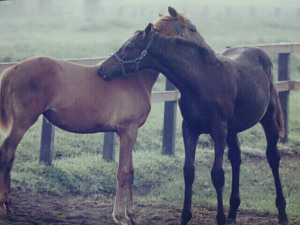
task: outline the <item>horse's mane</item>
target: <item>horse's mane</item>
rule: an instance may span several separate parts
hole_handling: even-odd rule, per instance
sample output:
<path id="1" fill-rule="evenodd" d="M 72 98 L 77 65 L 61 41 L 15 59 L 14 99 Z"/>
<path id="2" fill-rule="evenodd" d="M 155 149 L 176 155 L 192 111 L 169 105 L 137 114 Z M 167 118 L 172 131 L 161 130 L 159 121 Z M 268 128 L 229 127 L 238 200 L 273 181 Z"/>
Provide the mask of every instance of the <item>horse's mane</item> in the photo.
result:
<path id="1" fill-rule="evenodd" d="M 178 37 L 169 37 L 161 35 L 156 32 L 152 35 L 156 36 L 157 35 L 158 37 L 156 41 L 157 45 L 157 51 L 161 53 L 163 55 L 167 57 L 172 48 L 178 48 L 179 45 L 186 47 L 195 49 L 196 51 L 194 52 L 198 52 L 198 56 L 202 59 L 203 63 L 207 63 L 211 66 L 215 66 L 219 65 L 219 58 L 211 48 L 209 45 L 200 45 L 194 42 L 184 38 Z"/>
<path id="2" fill-rule="evenodd" d="M 174 46 L 175 45 L 183 45 L 188 47 L 197 48 L 202 46 L 196 44 L 196 43 L 185 38 L 177 37 L 175 37 L 171 38 L 175 40 L 172 40 Z"/>
<path id="3" fill-rule="evenodd" d="M 158 21 L 154 23 L 154 29 L 158 32 L 159 32 L 164 28 L 164 24 L 168 21 L 172 19 L 171 18 L 170 16 L 164 16 L 162 17 L 158 20 Z"/>
<path id="4" fill-rule="evenodd" d="M 198 49 L 198 52 L 204 52 L 199 49 L 205 48 L 201 46 L 196 44 L 196 43 L 187 39 L 178 37 L 170 37 L 164 36 L 156 32 L 152 35 L 157 36 L 158 36 L 158 40 L 156 41 L 157 45 L 157 49 L 159 49 L 163 55 L 168 56 L 169 53 L 172 48 L 176 48 L 179 44 L 180 45 L 191 48 Z M 203 57 L 204 59 L 204 54 Z"/>

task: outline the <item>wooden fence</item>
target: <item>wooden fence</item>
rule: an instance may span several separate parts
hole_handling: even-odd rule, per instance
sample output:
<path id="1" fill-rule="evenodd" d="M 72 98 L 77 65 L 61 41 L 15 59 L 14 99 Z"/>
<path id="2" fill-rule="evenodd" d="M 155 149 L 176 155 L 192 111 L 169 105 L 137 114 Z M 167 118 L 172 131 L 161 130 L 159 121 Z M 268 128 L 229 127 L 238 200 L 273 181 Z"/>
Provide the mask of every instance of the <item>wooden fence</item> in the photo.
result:
<path id="1" fill-rule="evenodd" d="M 278 81 L 276 85 L 279 92 L 279 97 L 281 102 L 286 124 L 285 122 L 286 136 L 280 140 L 283 142 L 287 142 L 288 138 L 288 118 L 289 94 L 291 90 L 300 90 L 300 81 L 291 81 L 289 73 L 290 53 L 300 53 L 300 44 L 288 44 L 281 44 L 263 45 L 257 46 L 270 54 L 278 54 Z M 162 153 L 165 154 L 170 155 L 174 154 L 175 133 L 176 127 L 177 100 L 179 93 L 171 83 L 167 79 L 166 86 L 166 91 L 162 92 L 156 92 L 152 93 L 151 98 L 152 102 L 165 102 L 163 130 L 163 136 Z M 53 147 L 54 139 L 54 131 L 55 129 L 44 117 L 42 127 L 41 142 L 40 161 L 41 161 L 49 165 L 52 163 L 54 146 Z M 104 134 L 103 153 L 103 159 L 110 161 L 114 161 L 115 155 L 115 134 L 112 132 L 108 132 Z M 103 57 L 101 58 L 85 59 L 67 60 L 69 61 L 85 65 L 95 65 L 107 58 Z M 16 63 L 0 63 L 0 73 L 5 69 L 15 64 Z"/>

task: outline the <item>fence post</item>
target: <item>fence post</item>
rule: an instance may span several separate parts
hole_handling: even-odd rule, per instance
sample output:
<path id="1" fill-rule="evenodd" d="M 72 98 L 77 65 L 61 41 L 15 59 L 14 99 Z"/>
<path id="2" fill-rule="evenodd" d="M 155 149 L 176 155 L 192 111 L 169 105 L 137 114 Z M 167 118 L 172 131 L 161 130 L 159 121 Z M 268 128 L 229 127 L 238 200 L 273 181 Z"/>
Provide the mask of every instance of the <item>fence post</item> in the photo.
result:
<path id="1" fill-rule="evenodd" d="M 278 56 L 278 81 L 281 81 L 290 80 L 289 69 L 289 61 L 290 53 L 280 53 Z M 289 98 L 289 91 L 285 91 L 283 92 L 279 92 L 279 98 L 281 103 L 282 109 L 284 115 L 285 125 L 284 124 L 285 130 L 285 136 L 279 140 L 283 143 L 286 143 L 288 140 L 288 125 L 289 121 L 288 118 Z"/>
<path id="2" fill-rule="evenodd" d="M 114 132 L 105 132 L 104 135 L 103 148 L 102 159 L 108 162 L 112 162 L 115 161 L 115 156 L 116 140 L 116 136 Z"/>
<path id="3" fill-rule="evenodd" d="M 167 101 L 169 102 L 165 102 L 164 114 L 163 131 L 163 133 L 162 154 L 167 155 L 174 155 L 175 144 L 176 126 L 177 106 L 177 101 Z M 167 78 L 166 83 L 166 91 L 175 90 L 175 87 Z"/>
<path id="4" fill-rule="evenodd" d="M 52 164 L 53 156 L 54 135 L 55 127 L 51 124 L 43 117 L 42 130 L 41 138 L 40 155 L 40 162 L 44 162 L 45 164 L 50 165 Z"/>

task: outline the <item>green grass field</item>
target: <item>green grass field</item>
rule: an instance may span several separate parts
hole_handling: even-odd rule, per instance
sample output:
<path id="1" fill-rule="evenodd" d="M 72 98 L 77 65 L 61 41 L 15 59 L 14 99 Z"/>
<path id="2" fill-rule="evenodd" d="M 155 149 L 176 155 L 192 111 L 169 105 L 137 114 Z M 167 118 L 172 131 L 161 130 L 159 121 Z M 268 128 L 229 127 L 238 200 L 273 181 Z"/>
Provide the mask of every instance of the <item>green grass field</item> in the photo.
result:
<path id="1" fill-rule="evenodd" d="M 158 13 L 166 13 L 168 4 L 180 11 L 186 11 L 188 16 L 215 51 L 221 51 L 228 46 L 251 45 L 286 42 L 293 43 L 299 42 L 300 30 L 300 2 L 296 0 L 285 1 L 281 0 L 242 1 L 232 0 L 220 5 L 218 1 L 167 1 L 144 1 L 122 0 L 118 6 L 107 1 L 100 1 L 94 6 L 87 5 L 82 1 L 60 1 L 48 6 L 27 1 L 18 4 L 10 1 L 0 2 L 0 62 L 14 62 L 40 55 L 45 55 L 62 59 L 79 58 L 87 58 L 107 56 L 116 50 L 136 29 L 142 29 L 150 22 L 155 22 L 158 18 Z M 25 190 L 56 193 L 60 195 L 71 194 L 76 195 L 111 194 L 115 192 L 116 182 L 115 178 L 117 162 L 109 163 L 102 161 L 101 157 L 103 134 L 82 135 L 68 133 L 57 129 L 55 135 L 55 159 L 52 166 L 48 167 L 39 163 L 41 119 L 27 132 L 18 148 L 12 175 L 12 188 L 20 187 Z M 135 180 L 135 193 L 139 193 L 137 199 L 170 204 L 182 204 L 183 194 L 183 177 L 177 175 L 182 174 L 183 158 L 183 144 L 180 126 L 181 116 L 178 111 L 176 138 L 176 152 L 174 157 L 161 156 L 163 110 L 163 103 L 154 103 L 149 117 L 146 123 L 140 130 L 134 150 Z M 242 200 L 241 209 L 253 209 L 275 213 L 274 199 L 275 195 L 273 179 L 264 154 L 266 145 L 262 128 L 258 125 L 239 135 L 243 154 L 243 162 L 241 172 L 241 194 Z M 279 144 L 280 151 L 286 156 L 280 167 L 284 190 L 288 203 L 287 213 L 291 216 L 299 216 L 300 208 L 299 156 L 300 152 L 300 100 L 299 92 L 292 92 L 290 96 L 289 121 L 289 144 Z M 194 189 L 194 205 L 216 205 L 215 191 L 210 180 L 210 173 L 213 157 L 210 137 L 200 136 L 196 160 L 197 171 Z M 290 73 L 292 80 L 300 80 L 300 54 L 291 54 Z M 224 189 L 225 205 L 228 206 L 230 187 L 230 164 L 226 158 L 224 165 L 227 183 Z M 153 91 L 164 90 L 165 77 L 160 76 Z M 275 75 L 277 72 L 277 55 L 272 55 Z"/>

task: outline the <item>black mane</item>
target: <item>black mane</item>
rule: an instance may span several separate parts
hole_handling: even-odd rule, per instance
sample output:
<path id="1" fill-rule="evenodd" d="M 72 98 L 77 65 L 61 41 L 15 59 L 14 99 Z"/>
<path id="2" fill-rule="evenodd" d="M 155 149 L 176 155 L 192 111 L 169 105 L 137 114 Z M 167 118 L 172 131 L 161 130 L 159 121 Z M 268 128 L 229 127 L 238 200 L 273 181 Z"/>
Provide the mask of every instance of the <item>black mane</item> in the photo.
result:
<path id="1" fill-rule="evenodd" d="M 189 40 L 185 38 L 177 37 L 170 37 L 164 36 L 156 32 L 152 35 L 159 36 L 159 40 L 160 39 L 164 40 L 160 43 L 168 44 L 164 46 L 167 46 L 168 48 L 176 45 L 183 45 L 188 46 L 192 48 L 196 48 L 199 46 L 196 43 Z M 163 45 L 162 47 L 164 47 Z"/>
<path id="2" fill-rule="evenodd" d="M 168 37 L 160 34 L 156 32 L 153 32 L 152 36 L 155 38 L 155 36 L 157 36 L 156 43 L 158 44 L 158 48 L 162 54 L 167 56 L 171 48 L 175 47 L 175 49 L 178 45 L 180 46 L 184 46 L 190 48 L 196 49 L 198 51 L 199 55 L 202 59 L 203 60 L 207 60 L 207 49 L 204 47 L 188 39 L 180 37 Z"/>

